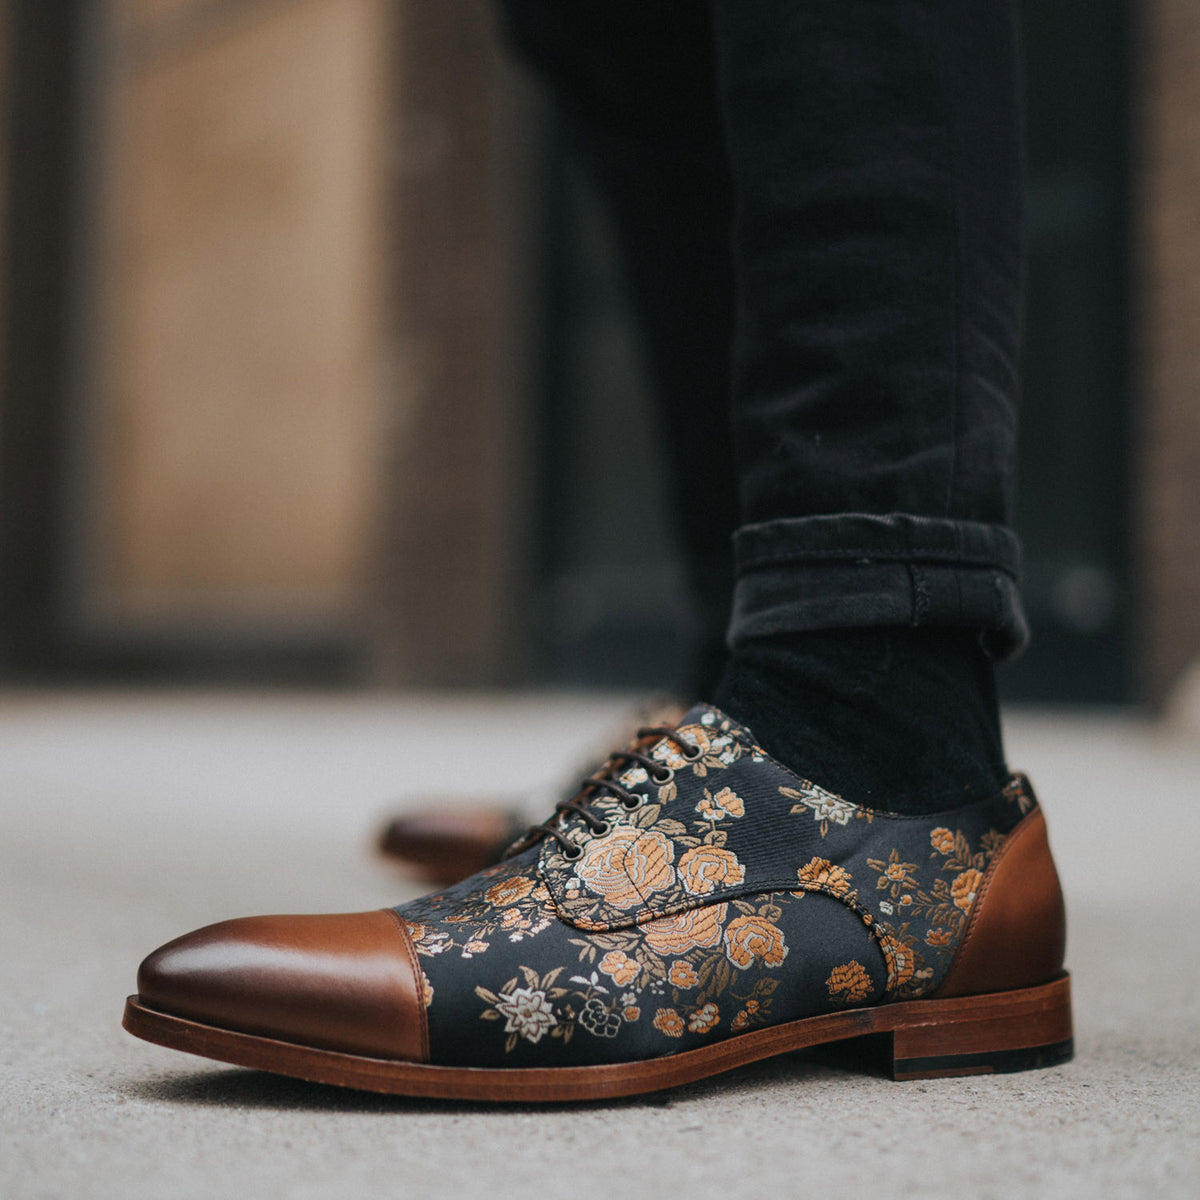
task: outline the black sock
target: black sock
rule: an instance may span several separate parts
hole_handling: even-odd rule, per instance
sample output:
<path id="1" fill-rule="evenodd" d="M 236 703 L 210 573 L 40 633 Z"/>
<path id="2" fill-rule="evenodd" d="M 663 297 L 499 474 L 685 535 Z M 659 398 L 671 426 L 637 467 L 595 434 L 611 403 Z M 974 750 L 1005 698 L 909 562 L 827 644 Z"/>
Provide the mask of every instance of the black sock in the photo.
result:
<path id="1" fill-rule="evenodd" d="M 760 745 L 781 763 L 820 786 L 863 806 L 905 813 L 932 813 L 994 795 L 1006 779 L 993 665 L 974 632 L 960 629 L 858 628 L 801 633 L 754 640 L 734 651 L 713 703 L 751 730 Z"/>

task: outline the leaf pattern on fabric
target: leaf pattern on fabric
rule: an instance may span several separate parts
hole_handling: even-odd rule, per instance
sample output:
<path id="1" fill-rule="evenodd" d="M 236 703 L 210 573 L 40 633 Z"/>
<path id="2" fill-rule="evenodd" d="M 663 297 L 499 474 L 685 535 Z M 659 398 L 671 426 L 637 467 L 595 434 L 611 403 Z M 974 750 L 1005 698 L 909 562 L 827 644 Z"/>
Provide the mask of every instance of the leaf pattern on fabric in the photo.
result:
<path id="1" fill-rule="evenodd" d="M 1037 805 L 1025 780 L 1016 776 L 1001 795 L 948 813 L 919 818 L 869 810 L 799 778 L 760 750 L 747 730 L 707 705 L 689 712 L 674 737 L 661 739 L 648 753 L 665 768 L 651 773 L 639 765 L 616 776 L 637 801 L 636 809 L 617 797 L 597 795 L 588 803 L 609 830 L 595 837 L 582 819 L 567 818 L 559 828 L 580 853 L 573 859 L 551 838 L 449 889 L 399 907 L 421 961 L 435 1061 L 532 1065 L 620 1061 L 669 1053 L 778 1022 L 848 1007 L 927 995 L 943 980 L 968 924 L 989 864 L 1015 825 Z"/>

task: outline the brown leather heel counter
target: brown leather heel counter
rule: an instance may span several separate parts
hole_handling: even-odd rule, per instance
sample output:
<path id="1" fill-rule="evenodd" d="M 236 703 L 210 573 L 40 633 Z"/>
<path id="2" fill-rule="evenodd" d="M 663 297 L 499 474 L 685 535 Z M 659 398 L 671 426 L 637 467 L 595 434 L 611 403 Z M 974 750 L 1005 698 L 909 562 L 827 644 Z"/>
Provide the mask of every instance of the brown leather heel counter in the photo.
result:
<path id="1" fill-rule="evenodd" d="M 1065 907 L 1057 871 L 1050 851 L 1044 815 L 1039 807 L 1020 822 L 994 857 L 986 873 L 965 934 L 947 976 L 935 995 L 939 997 L 959 996 L 1014 989 L 1049 982 L 1061 972 L 1065 953 Z"/>

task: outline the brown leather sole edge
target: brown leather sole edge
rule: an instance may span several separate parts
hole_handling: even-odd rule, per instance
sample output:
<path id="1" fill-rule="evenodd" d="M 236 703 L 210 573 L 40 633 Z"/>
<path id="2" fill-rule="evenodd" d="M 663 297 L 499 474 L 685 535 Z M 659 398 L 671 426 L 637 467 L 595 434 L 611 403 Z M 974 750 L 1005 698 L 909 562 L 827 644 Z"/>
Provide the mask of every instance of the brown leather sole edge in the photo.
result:
<path id="1" fill-rule="evenodd" d="M 488 1069 L 437 1066 L 373 1058 L 304 1046 L 208 1026 L 147 1008 L 136 995 L 128 998 L 122 1024 L 128 1032 L 150 1042 L 232 1064 L 328 1084 L 417 1097 L 521 1103 L 577 1101 L 614 1098 L 675 1087 L 783 1053 L 872 1034 L 891 1034 L 892 1077 L 899 1079 L 992 1073 L 1052 1065 L 1072 1057 L 1070 979 L 1066 973 L 1048 984 L 1013 991 L 941 1000 L 916 1000 L 816 1016 L 732 1037 L 712 1045 L 651 1060 L 586 1067 Z"/>

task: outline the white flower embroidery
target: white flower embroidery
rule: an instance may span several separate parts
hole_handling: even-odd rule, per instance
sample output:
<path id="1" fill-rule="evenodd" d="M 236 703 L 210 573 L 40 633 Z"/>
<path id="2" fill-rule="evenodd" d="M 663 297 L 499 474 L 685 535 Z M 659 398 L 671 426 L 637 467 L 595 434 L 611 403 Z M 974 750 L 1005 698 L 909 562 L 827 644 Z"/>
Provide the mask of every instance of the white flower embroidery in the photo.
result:
<path id="1" fill-rule="evenodd" d="M 495 1007 L 506 1019 L 504 1032 L 517 1034 L 533 1043 L 538 1042 L 557 1022 L 544 991 L 524 986 L 500 997 Z"/>
<path id="2" fill-rule="evenodd" d="M 799 803 L 790 811 L 797 814 L 804 808 L 811 810 L 815 820 L 846 826 L 857 811 L 853 804 L 810 783 L 798 796 Z M 793 795 L 797 793 L 788 792 Z"/>

